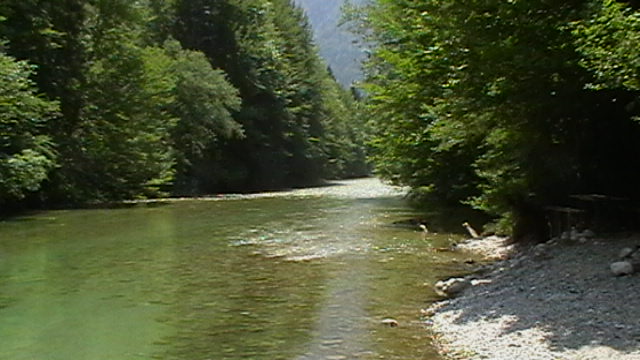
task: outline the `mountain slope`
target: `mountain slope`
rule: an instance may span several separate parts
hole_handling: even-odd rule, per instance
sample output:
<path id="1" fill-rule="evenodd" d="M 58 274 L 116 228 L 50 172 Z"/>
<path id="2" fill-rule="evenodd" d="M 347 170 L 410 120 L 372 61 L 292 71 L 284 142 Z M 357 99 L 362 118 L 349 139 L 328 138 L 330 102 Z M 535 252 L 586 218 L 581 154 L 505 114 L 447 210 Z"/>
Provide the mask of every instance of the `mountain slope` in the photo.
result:
<path id="1" fill-rule="evenodd" d="M 355 81 L 361 79 L 361 69 L 360 64 L 364 57 L 363 51 L 354 44 L 356 37 L 339 24 L 341 17 L 341 10 L 344 0 L 295 0 L 296 4 L 305 10 L 309 18 L 313 28 L 315 41 L 319 47 L 321 55 L 331 67 L 334 74 L 337 79 L 343 86 L 348 87 Z M 362 1 L 354 1 L 357 3 Z"/>

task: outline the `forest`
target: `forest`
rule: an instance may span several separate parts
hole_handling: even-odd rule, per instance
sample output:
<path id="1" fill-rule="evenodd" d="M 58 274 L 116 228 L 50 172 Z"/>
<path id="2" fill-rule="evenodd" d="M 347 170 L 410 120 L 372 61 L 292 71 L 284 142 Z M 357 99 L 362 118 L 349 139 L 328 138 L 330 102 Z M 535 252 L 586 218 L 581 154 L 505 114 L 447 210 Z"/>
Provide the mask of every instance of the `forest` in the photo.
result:
<path id="1" fill-rule="evenodd" d="M 548 234 L 548 207 L 568 206 L 578 194 L 598 195 L 591 198 L 624 200 L 631 223 L 638 225 L 640 157 L 640 7 L 639 1 L 590 0 L 586 1 L 516 0 L 428 1 L 399 0 L 378 0 L 363 6 L 351 6 L 348 15 L 352 27 L 372 49 L 366 65 L 367 112 L 375 130 L 371 143 L 377 174 L 398 184 L 410 186 L 417 202 L 445 207 L 462 203 L 486 213 L 495 218 L 494 229 L 513 233 L 516 238 L 541 239 Z"/>
<path id="2" fill-rule="evenodd" d="M 548 229 L 546 208 L 566 205 L 579 193 L 625 200 L 636 213 L 640 192 L 637 179 L 640 162 L 640 8 L 639 1 L 590 0 L 586 1 L 516 0 L 380 0 L 347 5 L 343 20 L 368 48 L 364 65 L 365 77 L 357 90 L 343 90 L 318 54 L 307 17 L 291 0 L 46 0 L 3 0 L 0 11 L 0 208 L 55 206 L 171 195 L 179 196 L 234 191 L 254 191 L 315 184 L 321 179 L 368 175 L 367 159 L 375 165 L 375 174 L 393 183 L 410 187 L 412 199 L 432 207 L 467 206 L 491 216 L 495 230 L 541 238 Z"/>
<path id="3" fill-rule="evenodd" d="M 341 87 L 318 54 L 306 15 L 289 0 L 3 0 L 0 8 L 0 208 L 5 212 L 25 207 L 65 206 L 172 195 L 179 196 L 234 191 L 254 191 L 316 184 L 322 179 L 367 175 L 360 111 L 352 92 Z"/>

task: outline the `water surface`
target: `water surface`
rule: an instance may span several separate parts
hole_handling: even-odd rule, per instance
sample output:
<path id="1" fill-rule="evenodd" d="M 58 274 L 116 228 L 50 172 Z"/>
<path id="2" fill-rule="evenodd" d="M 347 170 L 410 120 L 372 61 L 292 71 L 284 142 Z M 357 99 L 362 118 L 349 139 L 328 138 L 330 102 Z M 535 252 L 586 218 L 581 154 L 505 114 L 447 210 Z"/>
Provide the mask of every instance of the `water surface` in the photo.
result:
<path id="1" fill-rule="evenodd" d="M 142 204 L 123 209 L 52 211 L 0 223 L 0 359 L 94 360 L 159 359 L 193 360 L 218 359 L 310 360 L 315 359 L 439 359 L 432 348 L 419 311 L 436 298 L 429 285 L 439 278 L 461 270 L 460 254 L 434 251 L 460 238 L 450 234 L 424 235 L 413 226 L 393 225 L 398 221 L 421 216 L 406 206 L 400 191 L 384 186 L 374 179 L 340 182 L 330 187 L 258 195 Z M 395 318 L 401 326 L 390 329 L 379 322 L 385 318 Z"/>

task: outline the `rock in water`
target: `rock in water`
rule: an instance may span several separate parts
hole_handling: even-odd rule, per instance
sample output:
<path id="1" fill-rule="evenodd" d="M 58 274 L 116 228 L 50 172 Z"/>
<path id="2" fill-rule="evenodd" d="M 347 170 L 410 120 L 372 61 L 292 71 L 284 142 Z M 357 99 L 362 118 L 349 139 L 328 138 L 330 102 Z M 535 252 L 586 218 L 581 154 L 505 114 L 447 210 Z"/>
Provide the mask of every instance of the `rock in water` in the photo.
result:
<path id="1" fill-rule="evenodd" d="M 626 261 L 618 261 L 620 262 L 615 262 L 610 265 L 610 268 L 612 272 L 615 276 L 619 276 L 632 274 L 634 271 L 633 266 L 630 262 Z"/>
<path id="2" fill-rule="evenodd" d="M 386 318 L 381 321 L 381 323 L 384 325 L 391 327 L 396 327 L 399 325 L 397 321 L 394 319 L 390 318 Z"/>
<path id="3" fill-rule="evenodd" d="M 449 297 L 455 296 L 463 291 L 472 284 L 468 279 L 460 278 L 449 278 L 451 279 L 438 281 L 435 285 L 436 292 L 441 295 Z"/>

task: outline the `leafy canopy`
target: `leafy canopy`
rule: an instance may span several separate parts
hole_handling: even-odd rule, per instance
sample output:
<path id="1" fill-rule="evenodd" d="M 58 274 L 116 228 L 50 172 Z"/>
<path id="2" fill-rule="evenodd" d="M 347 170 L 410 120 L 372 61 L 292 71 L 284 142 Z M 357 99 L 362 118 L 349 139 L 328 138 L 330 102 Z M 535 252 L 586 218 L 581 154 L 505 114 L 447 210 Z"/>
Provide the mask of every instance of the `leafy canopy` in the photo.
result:
<path id="1" fill-rule="evenodd" d="M 42 134 L 42 128 L 58 109 L 57 103 L 45 100 L 37 95 L 34 84 L 30 79 L 33 68 L 23 61 L 17 61 L 0 50 L 0 204 L 10 201 L 23 198 L 29 193 L 38 190 L 43 182 L 47 179 L 50 171 L 54 168 L 56 156 L 48 137 Z"/>

